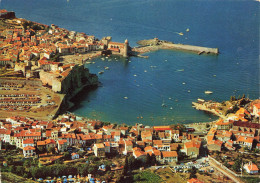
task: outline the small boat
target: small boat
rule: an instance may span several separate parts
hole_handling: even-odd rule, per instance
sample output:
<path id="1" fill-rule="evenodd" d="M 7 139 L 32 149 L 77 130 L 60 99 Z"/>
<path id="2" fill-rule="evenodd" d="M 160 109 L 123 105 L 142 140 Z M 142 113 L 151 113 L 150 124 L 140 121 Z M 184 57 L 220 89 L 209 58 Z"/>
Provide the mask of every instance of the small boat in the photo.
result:
<path id="1" fill-rule="evenodd" d="M 208 91 L 208 90 L 203 93 L 208 94 L 212 94 L 214 92 L 210 91 Z"/>
<path id="2" fill-rule="evenodd" d="M 189 32 L 191 30 L 188 28 L 187 27 L 186 32 Z"/>
<path id="3" fill-rule="evenodd" d="M 103 74 L 104 72 L 105 71 L 102 71 L 98 72 L 98 74 Z"/>
<path id="4" fill-rule="evenodd" d="M 138 75 L 135 74 L 132 76 L 136 77 Z"/>
<path id="5" fill-rule="evenodd" d="M 180 69 L 175 72 L 183 72 L 184 70 L 185 69 Z"/>
<path id="6" fill-rule="evenodd" d="M 205 100 L 203 99 L 198 98 L 197 100 L 200 102 L 205 102 Z"/>
<path id="7" fill-rule="evenodd" d="M 171 111 L 173 108 L 174 107 L 170 107 Z"/>
<path id="8" fill-rule="evenodd" d="M 181 35 L 179 36 L 181 36 L 185 35 L 181 32 L 177 34 Z"/>
<path id="9" fill-rule="evenodd" d="M 128 97 L 124 97 L 124 99 L 128 99 Z"/>
<path id="10" fill-rule="evenodd" d="M 164 101 L 163 99 L 163 103 L 160 105 L 163 107 L 167 107 L 167 106 Z"/>
<path id="11" fill-rule="evenodd" d="M 181 84 L 185 85 L 187 83 L 184 82 Z"/>
<path id="12" fill-rule="evenodd" d="M 109 67 L 105 67 L 106 70 L 109 70 Z"/>

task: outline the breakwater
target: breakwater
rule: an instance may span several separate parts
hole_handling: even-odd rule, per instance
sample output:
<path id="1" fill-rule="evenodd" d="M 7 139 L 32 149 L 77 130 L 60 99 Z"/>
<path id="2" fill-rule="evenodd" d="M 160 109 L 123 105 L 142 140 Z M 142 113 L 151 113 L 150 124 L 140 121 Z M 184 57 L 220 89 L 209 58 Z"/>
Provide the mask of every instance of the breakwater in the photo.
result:
<path id="1" fill-rule="evenodd" d="M 161 49 L 177 50 L 194 52 L 200 55 L 201 54 L 215 54 L 215 55 L 219 54 L 219 49 L 217 48 L 212 48 L 197 46 L 192 45 L 176 44 L 171 42 L 160 40 L 156 38 L 148 40 L 143 40 L 136 42 L 141 46 L 135 47 L 132 50 L 133 55 L 137 55 L 145 53 L 152 51 L 155 51 Z"/>

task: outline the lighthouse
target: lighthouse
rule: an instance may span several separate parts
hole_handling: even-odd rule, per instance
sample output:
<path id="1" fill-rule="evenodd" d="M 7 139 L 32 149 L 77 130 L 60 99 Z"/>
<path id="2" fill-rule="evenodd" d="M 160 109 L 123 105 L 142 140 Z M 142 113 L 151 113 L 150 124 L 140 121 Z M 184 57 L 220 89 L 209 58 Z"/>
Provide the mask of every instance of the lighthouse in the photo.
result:
<path id="1" fill-rule="evenodd" d="M 124 43 L 123 55 L 124 57 L 128 57 L 128 50 L 129 44 L 127 38 Z"/>

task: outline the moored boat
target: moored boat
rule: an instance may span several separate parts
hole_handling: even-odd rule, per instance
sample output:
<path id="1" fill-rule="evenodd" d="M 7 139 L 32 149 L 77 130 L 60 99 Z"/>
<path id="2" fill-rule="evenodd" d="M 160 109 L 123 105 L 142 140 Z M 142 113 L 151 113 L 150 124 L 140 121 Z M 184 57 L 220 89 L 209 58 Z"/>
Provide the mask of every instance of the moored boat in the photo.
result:
<path id="1" fill-rule="evenodd" d="M 203 93 L 208 94 L 212 94 L 214 92 L 210 91 L 208 91 L 208 90 Z"/>

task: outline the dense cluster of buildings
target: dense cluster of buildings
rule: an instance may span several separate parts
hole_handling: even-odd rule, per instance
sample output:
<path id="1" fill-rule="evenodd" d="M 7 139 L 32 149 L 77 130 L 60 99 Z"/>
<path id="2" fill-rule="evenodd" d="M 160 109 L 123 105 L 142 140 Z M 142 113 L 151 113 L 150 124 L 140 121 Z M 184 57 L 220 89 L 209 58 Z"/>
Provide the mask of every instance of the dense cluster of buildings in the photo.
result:
<path id="1" fill-rule="evenodd" d="M 65 65 L 57 59 L 57 55 L 75 54 L 80 53 L 80 54 L 98 50 L 104 51 L 110 54 L 118 54 L 127 57 L 129 52 L 129 47 L 127 39 L 124 43 L 112 42 L 112 37 L 106 37 L 101 40 L 100 41 L 93 36 L 87 35 L 86 34 L 67 30 L 54 25 L 49 26 L 34 22 L 32 22 L 22 19 L 15 18 L 5 20 L 9 27 L 0 31 L 0 65 L 10 68 L 14 68 L 14 71 L 11 76 L 20 76 L 22 71 L 22 76 L 28 79 L 33 78 L 39 78 L 44 85 L 52 86 L 53 91 L 57 92 L 66 93 L 66 89 L 62 87 L 71 81 L 71 79 L 66 79 L 69 81 L 64 81 L 72 71 L 75 64 L 73 63 Z M 4 76 L 10 76 L 10 72 L 7 72 Z M 6 12 L 6 10 L 1 10 L 1 12 Z M 74 72 L 78 72 L 76 68 Z"/>
<path id="2" fill-rule="evenodd" d="M 214 150 L 221 151 L 224 147 L 230 150 L 234 150 L 238 148 L 243 147 L 252 150 L 253 148 L 260 149 L 260 125 L 259 121 L 260 109 L 260 100 L 255 100 L 257 101 L 253 102 L 250 108 L 251 112 L 242 107 L 235 113 L 230 114 L 225 120 L 220 118 L 216 123 L 214 127 L 211 128 L 207 135 L 207 139 L 208 149 L 214 151 Z M 255 118 L 257 119 L 258 123 L 251 121 Z"/>
<path id="3" fill-rule="evenodd" d="M 95 156 L 100 157 L 106 157 L 107 154 L 118 154 L 127 155 L 132 154 L 137 159 L 141 160 L 146 158 L 147 154 L 153 155 L 154 154 L 158 162 L 165 163 L 178 162 L 178 153 L 179 149 L 191 157 L 198 157 L 201 144 L 201 140 L 198 136 L 177 130 L 172 129 L 170 126 L 159 126 L 149 127 L 138 124 L 131 127 L 117 127 L 112 124 L 104 127 L 100 121 L 86 121 L 72 115 L 63 115 L 62 117 L 54 121 L 37 121 L 37 120 L 24 117 L 11 117 L 1 122 L 0 137 L 2 141 L 7 142 L 14 145 L 18 148 L 23 149 L 23 153 L 25 157 L 33 156 L 45 149 L 54 148 L 56 152 L 62 152 L 67 151 L 68 147 L 76 146 L 82 148 L 86 147 L 92 149 Z"/>
<path id="4" fill-rule="evenodd" d="M 210 152 L 215 151 L 222 151 L 223 149 L 234 150 L 245 147 L 251 150 L 252 148 L 260 149 L 259 136 L 260 123 L 252 123 L 249 119 L 259 115 L 260 106 L 260 101 L 258 100 L 252 104 L 252 111 L 248 111 L 244 108 L 240 108 L 236 113 L 231 115 L 227 120 L 220 119 L 212 126 L 207 135 L 199 134 L 192 132 L 182 131 L 175 127 L 171 126 L 155 126 L 151 127 L 138 124 L 132 127 L 122 126 L 117 126 L 113 124 L 105 125 L 99 121 L 88 120 L 69 114 L 63 115 L 52 121 L 39 121 L 34 119 L 23 117 L 11 117 L 0 122 L 1 127 L 0 132 L 1 141 L 10 143 L 18 148 L 23 149 L 23 153 L 25 157 L 33 156 L 42 151 L 52 148 L 58 153 L 67 151 L 69 147 L 87 148 L 92 150 L 94 155 L 98 157 L 105 157 L 109 154 L 133 155 L 137 159 L 144 160 L 148 154 L 156 157 L 157 162 L 170 164 L 178 162 L 178 156 L 183 153 L 186 157 L 195 159 L 201 156 L 205 156 L 201 150 L 203 140 L 207 141 L 207 147 Z M 78 157 L 77 155 L 73 154 L 73 158 Z M 233 120 L 239 117 L 239 121 Z M 244 117 L 244 121 L 240 120 Z"/>

